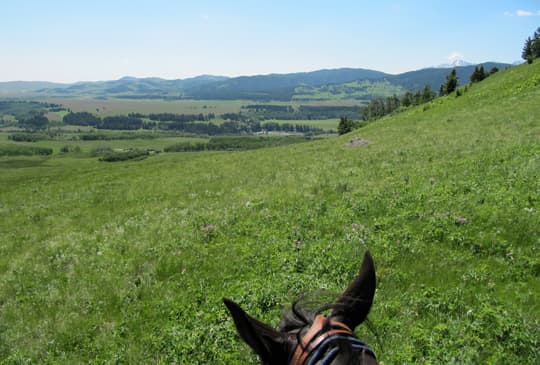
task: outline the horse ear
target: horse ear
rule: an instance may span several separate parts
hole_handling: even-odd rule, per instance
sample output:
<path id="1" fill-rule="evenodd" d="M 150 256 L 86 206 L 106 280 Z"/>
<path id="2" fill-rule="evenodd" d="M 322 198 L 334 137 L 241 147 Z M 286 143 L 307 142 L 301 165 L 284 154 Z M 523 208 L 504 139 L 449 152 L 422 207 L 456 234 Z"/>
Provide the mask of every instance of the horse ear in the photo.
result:
<path id="1" fill-rule="evenodd" d="M 333 309 L 330 314 L 330 317 L 345 324 L 353 329 L 365 320 L 370 310 L 373 301 L 376 285 L 375 268 L 373 260 L 369 252 L 366 252 L 359 274 L 340 297 L 335 304 Z"/>
<path id="2" fill-rule="evenodd" d="M 264 364 L 270 364 L 275 363 L 274 359 L 282 357 L 283 347 L 285 340 L 284 335 L 273 329 L 267 325 L 250 316 L 236 303 L 230 299 L 224 298 L 223 300 L 233 318 L 237 330 L 241 338 L 257 353 Z"/>

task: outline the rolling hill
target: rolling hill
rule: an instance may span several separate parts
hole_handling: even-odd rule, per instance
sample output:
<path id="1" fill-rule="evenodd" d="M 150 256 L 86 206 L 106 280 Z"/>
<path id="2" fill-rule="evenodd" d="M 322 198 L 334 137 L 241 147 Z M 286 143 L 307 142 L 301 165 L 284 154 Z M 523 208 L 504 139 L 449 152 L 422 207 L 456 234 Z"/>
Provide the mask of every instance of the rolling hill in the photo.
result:
<path id="1" fill-rule="evenodd" d="M 347 99 L 369 100 L 375 97 L 386 96 L 396 93 L 403 93 L 407 90 L 416 91 L 428 84 L 436 91 L 443 82 L 450 70 L 441 68 L 430 68 L 393 75 L 377 71 L 364 69 L 343 68 L 338 69 L 286 74 L 275 74 L 237 77 L 231 78 L 205 75 L 187 79 L 169 80 L 157 78 L 143 78 L 125 77 L 118 80 L 93 82 L 80 82 L 68 85 L 60 85 L 49 83 L 0 83 L 0 92 L 6 94 L 12 89 L 17 96 L 23 89 L 26 94 L 41 97 L 82 97 L 105 98 L 162 99 L 206 99 L 229 100 L 239 99 L 250 100 L 273 100 L 314 99 L 320 100 Z M 456 67 L 461 84 L 466 84 L 475 66 Z M 512 66 L 508 64 L 489 62 L 483 64 L 487 71 L 495 66 L 501 69 Z"/>
<path id="2" fill-rule="evenodd" d="M 279 148 L 238 152 L 161 153 L 142 161 L 108 164 L 89 157 L 71 156 L 0 158 L 0 357 L 3 363 L 139 363 L 252 364 L 258 361 L 240 340 L 221 298 L 232 298 L 255 317 L 275 326 L 285 306 L 313 290 L 318 305 L 340 292 L 357 273 L 365 249 L 370 249 L 377 267 L 377 289 L 369 325 L 358 328 L 356 334 L 371 345 L 383 363 L 535 364 L 540 360 L 540 261 L 538 253 L 540 230 L 540 61 L 500 72 L 468 88 L 459 98 L 455 93 L 375 122 L 344 136 Z M 355 147 L 348 144 L 353 137 L 369 142 Z"/>

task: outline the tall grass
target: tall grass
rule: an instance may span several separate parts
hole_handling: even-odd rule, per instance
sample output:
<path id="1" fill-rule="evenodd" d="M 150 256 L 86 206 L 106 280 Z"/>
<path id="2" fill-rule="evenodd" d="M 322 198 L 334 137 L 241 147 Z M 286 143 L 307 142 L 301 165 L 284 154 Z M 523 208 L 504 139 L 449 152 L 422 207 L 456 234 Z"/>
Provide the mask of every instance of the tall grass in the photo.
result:
<path id="1" fill-rule="evenodd" d="M 275 325 L 283 308 L 304 292 L 321 289 L 340 293 L 357 272 L 364 250 L 370 249 L 377 264 L 378 285 L 371 315 L 374 331 L 361 327 L 356 333 L 372 344 L 383 363 L 538 363 L 540 330 L 539 282 L 540 172 L 540 87 L 530 80 L 540 73 L 540 63 L 505 70 L 472 87 L 460 97 L 453 95 L 432 102 L 428 108 L 413 109 L 370 124 L 353 134 L 326 140 L 264 150 L 163 154 L 135 163 L 103 164 L 92 158 L 53 158 L 33 167 L 5 158 L 0 159 L 0 357 L 4 363 L 118 363 L 240 364 L 257 363 L 247 347 L 241 343 L 220 299 L 227 295 L 256 317 Z M 344 147 L 353 135 L 371 141 L 368 146 Z"/>

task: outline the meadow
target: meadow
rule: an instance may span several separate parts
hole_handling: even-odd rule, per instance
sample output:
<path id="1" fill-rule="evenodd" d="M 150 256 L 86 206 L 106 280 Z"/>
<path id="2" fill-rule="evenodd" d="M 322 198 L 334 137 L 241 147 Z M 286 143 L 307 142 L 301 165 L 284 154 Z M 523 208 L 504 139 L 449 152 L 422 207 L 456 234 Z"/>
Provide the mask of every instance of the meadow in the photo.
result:
<path id="1" fill-rule="evenodd" d="M 138 161 L 104 163 L 90 156 L 0 157 L 0 364 L 56 363 L 255 364 L 257 360 L 240 340 L 221 298 L 232 298 L 254 316 L 275 326 L 283 309 L 306 293 L 314 292 L 323 301 L 341 292 L 356 274 L 365 250 L 370 250 L 377 266 L 378 285 L 368 327 L 363 325 L 356 333 L 373 346 L 382 364 L 479 364 L 540 363 L 540 254 L 540 62 L 504 70 L 473 86 L 458 97 L 453 94 L 377 121 L 344 136 L 288 146 L 247 151 L 163 153 Z M 356 147 L 345 146 L 355 136 L 370 142 Z"/>

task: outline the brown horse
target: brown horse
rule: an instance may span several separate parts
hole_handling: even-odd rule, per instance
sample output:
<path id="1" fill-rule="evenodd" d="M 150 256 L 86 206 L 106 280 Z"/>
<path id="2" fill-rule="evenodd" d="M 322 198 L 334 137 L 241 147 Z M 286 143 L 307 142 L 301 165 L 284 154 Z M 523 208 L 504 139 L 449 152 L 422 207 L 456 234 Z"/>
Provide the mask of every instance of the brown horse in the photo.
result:
<path id="1" fill-rule="evenodd" d="M 314 313 L 299 311 L 296 305 L 292 305 L 292 313 L 284 316 L 276 330 L 250 316 L 237 304 L 231 300 L 224 298 L 224 302 L 232 316 L 238 332 L 243 340 L 257 353 L 263 365 L 341 365 L 378 364 L 372 348 L 354 336 L 354 329 L 365 320 L 371 308 L 376 286 L 375 269 L 372 257 L 368 251 L 365 255 L 359 274 L 334 304 L 325 307 L 331 311 L 325 316 L 318 312 Z"/>

